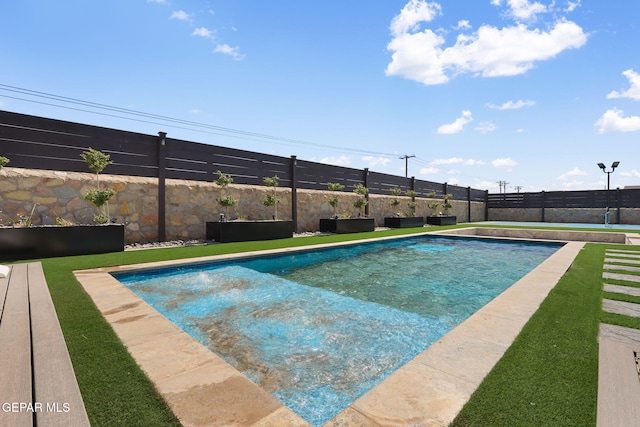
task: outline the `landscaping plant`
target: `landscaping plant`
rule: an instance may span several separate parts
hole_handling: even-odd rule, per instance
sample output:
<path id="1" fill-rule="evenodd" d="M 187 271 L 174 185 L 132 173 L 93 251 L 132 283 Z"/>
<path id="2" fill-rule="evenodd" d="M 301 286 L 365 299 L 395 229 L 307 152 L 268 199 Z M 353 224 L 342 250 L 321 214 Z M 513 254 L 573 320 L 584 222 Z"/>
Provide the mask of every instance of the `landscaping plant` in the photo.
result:
<path id="1" fill-rule="evenodd" d="M 408 207 L 410 212 L 409 216 L 413 217 L 416 215 L 416 211 L 417 203 L 415 202 L 415 198 L 417 194 L 414 190 L 408 190 L 405 192 L 405 196 L 412 198 L 411 199 L 407 204 Z"/>
<path id="2" fill-rule="evenodd" d="M 222 207 L 224 208 L 225 212 L 223 216 L 221 216 L 221 220 L 224 220 L 228 218 L 228 207 L 235 206 L 237 202 L 232 195 L 226 195 L 225 192 L 227 187 L 233 182 L 233 178 L 229 175 L 225 174 L 219 170 L 217 171 L 218 177 L 214 182 L 217 186 L 221 187 L 221 196 L 216 197 L 215 201 Z"/>
<path id="3" fill-rule="evenodd" d="M 369 203 L 366 197 L 369 191 L 367 187 L 359 183 L 355 186 L 353 191 L 359 196 L 354 202 L 353 205 L 359 212 L 359 217 L 362 217 L 363 215 L 362 209 Z"/>
<path id="4" fill-rule="evenodd" d="M 89 169 L 96 174 L 96 188 L 88 191 L 84 199 L 94 204 L 98 209 L 98 213 L 93 219 L 100 224 L 105 224 L 109 222 L 108 206 L 108 202 L 115 194 L 114 189 L 100 189 L 99 175 L 108 165 L 113 163 L 110 159 L 109 155 L 101 152 L 92 148 L 80 154 L 86 163 Z"/>
<path id="5" fill-rule="evenodd" d="M 278 185 L 279 177 L 276 175 L 272 177 L 265 177 L 263 180 L 266 186 L 271 188 L 272 192 L 266 194 L 263 200 L 263 204 L 268 207 L 273 206 L 274 208 L 274 212 L 273 219 L 277 221 L 277 204 L 281 201 L 277 197 L 277 192 L 276 188 Z"/>
<path id="6" fill-rule="evenodd" d="M 340 198 L 335 195 L 331 196 L 333 197 L 328 198 L 327 203 L 333 208 L 334 214 L 334 218 L 338 219 L 337 208 L 340 203 Z M 329 191 L 335 192 L 344 191 L 345 186 L 339 183 L 328 183 L 327 186 Z"/>

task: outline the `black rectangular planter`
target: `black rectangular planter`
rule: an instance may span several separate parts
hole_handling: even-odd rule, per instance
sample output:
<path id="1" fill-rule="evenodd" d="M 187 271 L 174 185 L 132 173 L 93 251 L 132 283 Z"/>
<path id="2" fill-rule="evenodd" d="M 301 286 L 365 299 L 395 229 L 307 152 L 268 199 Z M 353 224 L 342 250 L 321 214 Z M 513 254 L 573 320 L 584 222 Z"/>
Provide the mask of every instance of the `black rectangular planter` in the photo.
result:
<path id="1" fill-rule="evenodd" d="M 336 219 L 320 219 L 320 232 L 329 232 L 341 234 L 374 231 L 375 229 L 375 218 L 340 218 Z"/>
<path id="2" fill-rule="evenodd" d="M 124 225 L 120 224 L 102 225 L 47 226 L 21 227 L 0 227 L 0 260 L 16 260 L 55 257 L 94 254 L 123 251 L 125 244 Z"/>
<path id="3" fill-rule="evenodd" d="M 457 224 L 457 217 L 455 216 L 427 216 L 426 220 L 428 225 L 437 225 L 441 226 L 448 225 L 453 225 Z"/>
<path id="4" fill-rule="evenodd" d="M 268 240 L 288 238 L 293 237 L 293 221 L 266 220 L 264 221 L 239 221 L 217 222 L 206 222 L 206 239 L 223 243 L 232 242 Z"/>
<path id="5" fill-rule="evenodd" d="M 384 226 L 391 228 L 405 228 L 422 227 L 424 224 L 424 217 L 384 217 Z"/>

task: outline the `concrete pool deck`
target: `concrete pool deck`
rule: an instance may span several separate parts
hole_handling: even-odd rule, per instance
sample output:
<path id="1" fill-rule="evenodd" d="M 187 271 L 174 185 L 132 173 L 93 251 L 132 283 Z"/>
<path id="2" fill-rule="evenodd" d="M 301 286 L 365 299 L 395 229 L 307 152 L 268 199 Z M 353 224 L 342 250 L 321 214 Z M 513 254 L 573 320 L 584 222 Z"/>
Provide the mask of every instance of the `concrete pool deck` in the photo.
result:
<path id="1" fill-rule="evenodd" d="M 445 426 L 451 422 L 481 382 L 509 347 L 522 328 L 569 267 L 585 242 L 568 242 L 553 255 L 468 319 L 399 369 L 328 422 L 325 426 L 381 426 L 402 425 Z M 182 423 L 187 426 L 243 425 L 248 426 L 306 426 L 310 425 L 205 347 L 182 331 L 108 273 L 112 272 L 232 258 L 238 254 L 187 260 L 81 271 L 76 271 L 75 275 L 101 312 Z M 276 251 L 262 251 L 254 255 L 262 255 Z M 291 251 L 312 248 L 306 247 L 286 250 Z"/>

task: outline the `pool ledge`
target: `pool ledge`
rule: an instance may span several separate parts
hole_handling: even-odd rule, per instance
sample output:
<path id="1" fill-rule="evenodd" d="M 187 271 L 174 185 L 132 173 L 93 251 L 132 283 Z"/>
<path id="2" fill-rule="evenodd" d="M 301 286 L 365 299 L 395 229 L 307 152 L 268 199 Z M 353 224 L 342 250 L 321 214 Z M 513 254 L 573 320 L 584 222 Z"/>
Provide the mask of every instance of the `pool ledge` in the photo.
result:
<path id="1" fill-rule="evenodd" d="M 597 231 L 567 230 L 533 229 L 489 227 L 469 227 L 463 228 L 439 231 L 432 233 L 436 234 L 470 236 L 493 238 L 505 238 L 558 241 L 575 241 L 616 244 L 638 244 L 640 237 L 640 233 L 632 233 Z"/>
<path id="2" fill-rule="evenodd" d="M 553 255 L 476 313 L 329 421 L 325 426 L 391 426 L 398 425 L 445 426 L 452 421 L 483 379 L 501 357 L 533 313 L 569 267 L 585 243 L 569 242 Z M 183 425 L 188 426 L 309 426 L 308 423 L 164 317 L 108 273 L 135 267 L 74 271 L 77 279 Z M 153 263 L 155 269 L 170 263 Z"/>

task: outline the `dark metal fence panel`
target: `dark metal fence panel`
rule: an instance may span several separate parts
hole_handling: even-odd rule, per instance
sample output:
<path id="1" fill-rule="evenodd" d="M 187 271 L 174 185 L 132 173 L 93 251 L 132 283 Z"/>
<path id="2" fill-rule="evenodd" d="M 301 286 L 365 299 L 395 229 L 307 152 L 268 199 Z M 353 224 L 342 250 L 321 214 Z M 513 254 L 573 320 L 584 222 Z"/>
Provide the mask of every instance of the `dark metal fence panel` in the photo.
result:
<path id="1" fill-rule="evenodd" d="M 485 190 L 480 190 L 471 188 L 471 201 L 476 202 L 485 202 L 487 197 L 487 191 Z"/>
<path id="2" fill-rule="evenodd" d="M 90 148 L 102 151 L 110 155 L 113 162 L 105 172 L 112 174 L 146 176 L 157 176 L 157 137 L 105 128 L 0 111 L 0 140 L 3 155 L 11 160 L 10 166 L 39 169 L 81 172 L 88 172 L 85 162 L 81 159 L 80 154 Z"/>
<path id="3" fill-rule="evenodd" d="M 304 189 L 327 190 L 328 183 L 339 183 L 345 186 L 345 191 L 353 191 L 353 188 L 359 183 L 364 184 L 364 171 L 355 169 L 301 160 L 298 159 L 296 172 L 297 174 L 298 188 Z"/>
<path id="4" fill-rule="evenodd" d="M 447 185 L 447 193 L 453 195 L 452 200 L 467 200 L 468 196 L 468 189 L 467 187 L 463 187 L 451 185 Z"/>
<path id="5" fill-rule="evenodd" d="M 79 154 L 91 147 L 109 154 L 114 163 L 107 168 L 104 173 L 137 176 L 206 181 L 212 181 L 217 178 L 216 170 L 231 175 L 238 184 L 263 185 L 265 177 L 279 176 L 280 187 L 292 187 L 291 158 L 271 155 L 169 138 L 164 138 L 166 145 L 160 147 L 159 136 L 142 134 L 3 111 L 0 111 L 0 154 L 10 158 L 12 167 L 68 171 L 89 172 Z M 296 188 L 326 190 L 328 182 L 336 182 L 345 185 L 345 191 L 352 191 L 357 183 L 367 184 L 371 193 L 389 195 L 392 188 L 399 187 L 404 192 L 411 188 L 411 179 L 399 176 L 370 172 L 366 178 L 364 170 L 324 164 L 298 159 L 296 169 Z M 446 184 L 420 180 L 415 180 L 414 188 L 420 198 L 432 192 L 439 198 L 443 198 Z M 468 200 L 468 188 L 447 185 L 447 192 L 453 194 L 455 200 Z M 486 192 L 472 189 L 472 200 L 484 201 Z M 159 163 L 166 169 L 159 170 Z M 158 158 L 161 151 L 164 158 Z"/>
<path id="6" fill-rule="evenodd" d="M 566 191 L 531 193 L 510 193 L 488 194 L 488 208 L 494 208 L 605 208 L 608 206 L 611 208 L 621 207 L 630 208 L 640 208 L 640 189 L 621 189 L 619 190 L 600 190 Z"/>
<path id="7" fill-rule="evenodd" d="M 403 195 L 406 191 L 411 189 L 411 178 L 404 177 L 381 173 L 375 172 L 370 172 L 367 182 L 370 192 L 374 194 L 390 195 L 393 188 L 400 188 Z"/>
<path id="8" fill-rule="evenodd" d="M 640 208 L 640 189 L 622 189 L 624 190 L 619 190 L 619 194 L 620 198 L 619 203 L 619 207 L 624 208 Z"/>
<path id="9" fill-rule="evenodd" d="M 418 197 L 427 197 L 428 193 L 434 192 L 436 193 L 435 198 L 442 198 L 444 194 L 444 184 L 428 181 L 420 180 L 416 180 L 414 189 L 416 192 Z"/>

